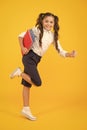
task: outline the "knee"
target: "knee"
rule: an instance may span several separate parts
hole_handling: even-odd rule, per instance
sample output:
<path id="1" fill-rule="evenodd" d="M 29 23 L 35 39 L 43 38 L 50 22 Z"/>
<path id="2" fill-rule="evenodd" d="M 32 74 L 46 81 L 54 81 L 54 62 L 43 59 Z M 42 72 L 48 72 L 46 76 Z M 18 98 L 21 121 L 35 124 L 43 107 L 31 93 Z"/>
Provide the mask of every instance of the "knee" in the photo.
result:
<path id="1" fill-rule="evenodd" d="M 42 85 L 42 81 L 40 80 L 38 81 L 34 81 L 34 84 L 37 86 L 41 86 Z"/>

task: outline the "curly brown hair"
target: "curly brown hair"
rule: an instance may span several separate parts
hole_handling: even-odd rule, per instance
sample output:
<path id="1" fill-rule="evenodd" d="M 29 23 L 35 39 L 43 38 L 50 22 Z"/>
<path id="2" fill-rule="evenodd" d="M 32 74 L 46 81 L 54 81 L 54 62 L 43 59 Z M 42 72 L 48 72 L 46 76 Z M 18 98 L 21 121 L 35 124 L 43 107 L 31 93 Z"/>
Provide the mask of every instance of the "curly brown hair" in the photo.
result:
<path id="1" fill-rule="evenodd" d="M 42 22 L 44 18 L 48 16 L 52 16 L 54 19 L 54 28 L 53 26 L 54 34 L 54 40 L 56 49 L 59 51 L 58 46 L 58 42 L 57 44 L 58 38 L 59 24 L 58 23 L 59 19 L 58 16 L 55 15 L 49 12 L 45 12 L 47 13 L 40 13 L 37 19 L 35 27 L 36 25 L 39 30 L 40 30 L 39 39 L 40 46 L 42 46 L 42 42 L 43 32 L 43 26 Z"/>

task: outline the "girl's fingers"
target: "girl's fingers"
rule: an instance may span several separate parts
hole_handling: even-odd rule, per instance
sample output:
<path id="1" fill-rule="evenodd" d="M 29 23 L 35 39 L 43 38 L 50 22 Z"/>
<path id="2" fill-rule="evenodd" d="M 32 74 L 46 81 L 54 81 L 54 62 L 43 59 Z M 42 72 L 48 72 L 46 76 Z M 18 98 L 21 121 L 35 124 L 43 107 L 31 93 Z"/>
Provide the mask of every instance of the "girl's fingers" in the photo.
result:
<path id="1" fill-rule="evenodd" d="M 74 49 L 71 54 L 74 58 L 76 55 L 76 51 Z"/>

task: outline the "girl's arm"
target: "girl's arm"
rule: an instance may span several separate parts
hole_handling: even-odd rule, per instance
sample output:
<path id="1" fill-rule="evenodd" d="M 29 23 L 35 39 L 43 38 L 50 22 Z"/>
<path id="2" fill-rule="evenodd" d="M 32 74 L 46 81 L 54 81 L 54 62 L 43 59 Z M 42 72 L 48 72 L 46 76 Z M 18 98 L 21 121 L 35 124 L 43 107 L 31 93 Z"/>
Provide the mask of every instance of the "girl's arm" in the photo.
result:
<path id="1" fill-rule="evenodd" d="M 20 45 L 20 47 L 22 51 L 23 54 L 27 54 L 28 53 L 28 49 L 23 46 L 23 38 L 25 34 L 25 32 L 23 33 L 21 33 L 18 37 Z"/>
<path id="2" fill-rule="evenodd" d="M 76 55 L 76 51 L 73 50 L 72 52 L 68 52 L 64 50 L 60 44 L 59 40 L 58 43 L 59 54 L 64 57 L 75 57 Z"/>

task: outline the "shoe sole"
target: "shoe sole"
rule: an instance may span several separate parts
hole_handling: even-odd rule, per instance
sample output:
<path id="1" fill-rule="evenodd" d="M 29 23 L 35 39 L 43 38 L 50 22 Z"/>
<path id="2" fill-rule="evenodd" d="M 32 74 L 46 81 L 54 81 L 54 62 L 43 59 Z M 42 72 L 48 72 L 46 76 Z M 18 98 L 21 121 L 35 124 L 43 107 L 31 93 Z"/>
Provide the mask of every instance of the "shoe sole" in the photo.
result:
<path id="1" fill-rule="evenodd" d="M 22 115 L 28 119 L 32 121 L 35 121 L 36 119 L 37 118 L 33 118 L 23 112 L 21 112 Z"/>
<path id="2" fill-rule="evenodd" d="M 18 69 L 19 68 L 15 69 L 10 75 L 10 78 L 14 78 L 15 76 L 14 75 Z"/>

